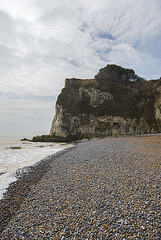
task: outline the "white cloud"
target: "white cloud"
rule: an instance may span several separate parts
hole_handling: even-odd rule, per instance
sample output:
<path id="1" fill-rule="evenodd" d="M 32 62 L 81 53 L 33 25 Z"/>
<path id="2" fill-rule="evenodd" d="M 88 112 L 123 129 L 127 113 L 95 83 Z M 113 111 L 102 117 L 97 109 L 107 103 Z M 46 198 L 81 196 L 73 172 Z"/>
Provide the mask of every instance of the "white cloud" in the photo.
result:
<path id="1" fill-rule="evenodd" d="M 138 50 L 131 45 L 126 43 L 122 43 L 114 46 L 113 47 L 111 51 L 108 55 L 108 60 L 109 62 L 113 62 L 126 68 L 130 68 L 137 69 L 137 74 L 138 74 L 146 79 L 152 79 L 160 65 L 160 61 L 156 59 L 153 59 L 148 53 L 142 52 Z"/>
<path id="2" fill-rule="evenodd" d="M 0 0 L 0 9 L 4 11 L 8 12 L 8 14 L 17 19 L 24 19 L 30 22 L 35 20 L 36 19 L 40 16 L 40 14 L 37 10 L 35 5 L 34 7 L 34 0 L 27 0 L 29 1 L 21 0 L 11 0 L 3 1 L 5 0 Z"/>

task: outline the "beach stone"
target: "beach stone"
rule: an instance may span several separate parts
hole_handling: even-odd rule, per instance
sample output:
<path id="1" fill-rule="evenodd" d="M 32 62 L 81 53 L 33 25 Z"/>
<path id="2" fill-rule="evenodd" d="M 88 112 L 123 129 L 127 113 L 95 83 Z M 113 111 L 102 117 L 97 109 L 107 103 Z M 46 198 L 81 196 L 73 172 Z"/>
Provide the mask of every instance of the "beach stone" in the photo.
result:
<path id="1" fill-rule="evenodd" d="M 161 215 L 160 206 L 160 189 L 161 155 L 161 135 L 147 135 L 149 136 L 107 138 L 100 140 L 92 140 L 76 144 L 73 148 L 52 156 L 35 166 L 30 167 L 26 173 L 19 176 L 17 183 L 12 185 L 2 202 L 0 200 L 1 226 L 1 239 L 90 239 L 161 239 L 160 226 L 160 219 Z"/>

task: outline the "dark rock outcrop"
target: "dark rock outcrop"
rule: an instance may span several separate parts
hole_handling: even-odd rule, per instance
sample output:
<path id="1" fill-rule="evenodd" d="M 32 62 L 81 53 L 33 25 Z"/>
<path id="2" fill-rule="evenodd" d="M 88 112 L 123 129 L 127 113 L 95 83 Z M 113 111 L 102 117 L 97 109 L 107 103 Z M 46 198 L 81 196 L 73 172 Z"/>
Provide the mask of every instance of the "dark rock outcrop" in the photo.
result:
<path id="1" fill-rule="evenodd" d="M 51 126 L 50 135 L 54 139 L 61 139 L 61 141 L 70 141 L 85 138 L 101 137 L 119 135 L 152 133 L 161 132 L 161 79 L 148 81 L 136 75 L 132 69 L 126 69 L 116 65 L 107 65 L 106 67 L 99 70 L 99 72 L 94 79 L 66 79 L 64 88 L 58 97 L 56 104 L 56 113 Z"/>

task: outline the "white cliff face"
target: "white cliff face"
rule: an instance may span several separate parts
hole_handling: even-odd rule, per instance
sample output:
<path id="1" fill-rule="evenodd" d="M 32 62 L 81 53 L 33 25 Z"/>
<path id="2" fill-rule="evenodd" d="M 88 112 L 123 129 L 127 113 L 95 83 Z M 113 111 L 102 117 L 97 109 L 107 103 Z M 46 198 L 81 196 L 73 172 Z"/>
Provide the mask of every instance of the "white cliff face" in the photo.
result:
<path id="1" fill-rule="evenodd" d="M 54 119 L 53 118 L 51 129 L 49 134 L 52 135 L 54 132 L 54 135 L 62 137 L 66 137 L 67 135 L 66 131 L 64 130 L 66 129 L 62 129 L 64 114 L 63 115 L 63 110 L 62 106 L 56 105 L 56 113 Z"/>
<path id="2" fill-rule="evenodd" d="M 103 103 L 104 103 L 105 100 L 110 101 L 108 100 L 113 100 L 113 95 L 108 92 L 103 92 L 99 89 L 96 89 L 93 87 L 89 88 L 80 88 L 79 95 L 80 93 L 80 100 L 84 94 L 85 95 L 90 98 L 90 102 L 89 104 L 94 107 L 98 107 L 99 106 Z"/>
<path id="3" fill-rule="evenodd" d="M 99 138 L 108 136 L 121 135 L 128 135 L 161 132 L 161 80 L 151 81 L 147 81 L 140 78 L 135 74 L 133 70 L 129 70 L 113 65 L 105 68 L 93 79 L 88 79 L 84 80 L 80 79 L 66 79 L 65 86 L 58 98 L 56 105 L 56 113 L 51 126 L 50 134 L 54 137 L 61 137 L 68 140 L 77 139 L 99 137 Z"/>
<path id="4" fill-rule="evenodd" d="M 160 120 L 161 122 L 161 87 L 158 87 L 157 90 L 160 94 L 156 100 L 155 107 L 155 114 L 156 120 Z"/>
<path id="5" fill-rule="evenodd" d="M 131 119 L 132 118 L 126 118 L 119 116 L 106 115 L 102 116 L 96 117 L 91 114 L 81 113 L 74 115 L 63 110 L 62 106 L 56 104 L 56 113 L 52 123 L 52 126 L 49 134 L 53 135 L 66 138 L 70 135 L 86 138 L 99 137 L 111 136 L 120 135 L 127 135 L 138 134 L 151 133 L 155 132 L 147 123 L 143 117 L 139 121 L 135 118 Z M 107 92 L 102 92 L 98 89 L 89 88 L 91 89 L 80 89 L 80 99 L 83 94 L 87 94 L 90 99 L 90 105 L 96 107 L 102 104 L 105 100 L 110 101 L 113 99 L 113 95 Z M 155 107 L 155 118 L 161 121 L 161 96 L 156 100 Z"/>
<path id="6" fill-rule="evenodd" d="M 73 116 L 73 115 L 69 113 L 64 113 L 63 115 L 62 109 L 59 105 L 57 108 L 57 113 L 53 121 L 52 127 L 50 133 L 50 134 L 62 137 L 68 137 L 69 133 L 72 135 L 81 136 L 84 138 L 101 137 L 109 136 L 122 135 L 142 134 L 146 132 L 150 132 L 150 128 L 144 119 L 141 119 L 139 123 L 138 124 L 137 119 L 124 118 L 119 116 L 109 116 L 107 115 L 99 117 L 96 117 L 90 114 L 90 115 L 85 114 L 81 114 Z"/>

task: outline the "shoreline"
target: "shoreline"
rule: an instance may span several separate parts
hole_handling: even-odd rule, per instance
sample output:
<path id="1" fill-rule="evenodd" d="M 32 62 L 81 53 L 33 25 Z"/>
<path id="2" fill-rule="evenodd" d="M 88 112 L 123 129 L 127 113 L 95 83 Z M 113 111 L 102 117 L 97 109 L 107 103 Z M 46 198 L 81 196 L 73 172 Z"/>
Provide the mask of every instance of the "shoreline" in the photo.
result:
<path id="1" fill-rule="evenodd" d="M 46 157 L 35 163 L 34 165 L 28 166 L 16 171 L 16 176 L 17 180 L 14 182 L 12 182 L 6 190 L 4 194 L 2 199 L 0 199 L 0 213 L 1 217 L 0 222 L 0 235 L 4 228 L 18 210 L 20 206 L 27 196 L 31 189 L 31 186 L 37 183 L 50 168 L 50 165 L 52 161 L 56 158 L 64 154 L 69 151 L 71 151 L 74 146 L 73 147 L 67 148 Z"/>
<path id="2" fill-rule="evenodd" d="M 161 235 L 159 232 L 159 218 L 161 215 L 159 207 L 160 194 L 159 192 L 160 184 L 161 136 L 157 135 L 143 136 L 112 137 L 98 140 L 97 139 L 79 143 L 75 147 L 69 148 L 50 156 L 36 165 L 30 167 L 29 171 L 23 173 L 15 184 L 11 184 L 9 190 L 6 194 L 4 201 L 0 201 L 3 219 L 1 224 L 3 225 L 2 239 L 8 239 L 9 236 L 15 236 L 15 239 L 32 239 L 36 237 L 40 239 L 77 239 L 109 239 L 121 239 L 131 237 L 146 239 L 160 239 Z M 8 211 L 8 204 L 10 208 Z"/>
<path id="3" fill-rule="evenodd" d="M 44 158 L 64 149 L 71 147 L 72 145 L 56 143 L 37 143 L 23 144 L 26 142 L 20 142 L 20 139 L 17 137 L 13 138 L 11 137 L 3 138 L 2 136 L 1 140 L 0 149 L 1 154 L 0 163 L 0 199 L 4 198 L 3 197 L 3 194 L 12 182 L 16 181 L 15 175 L 17 170 L 25 167 L 34 165 L 37 161 L 38 162 Z"/>

